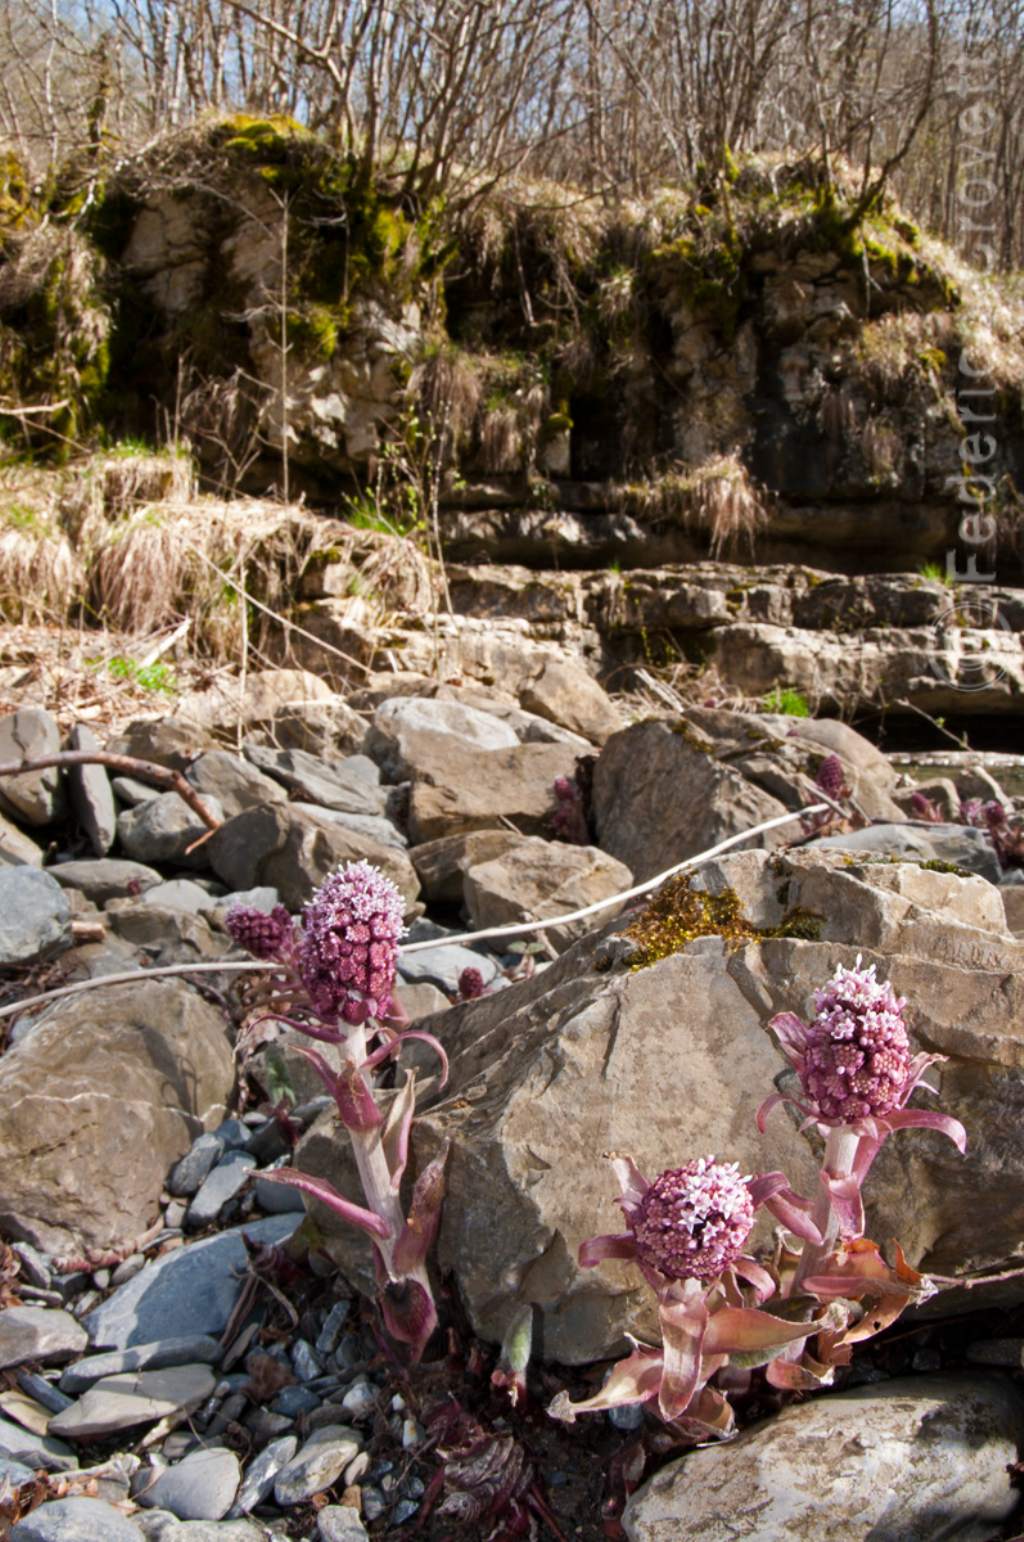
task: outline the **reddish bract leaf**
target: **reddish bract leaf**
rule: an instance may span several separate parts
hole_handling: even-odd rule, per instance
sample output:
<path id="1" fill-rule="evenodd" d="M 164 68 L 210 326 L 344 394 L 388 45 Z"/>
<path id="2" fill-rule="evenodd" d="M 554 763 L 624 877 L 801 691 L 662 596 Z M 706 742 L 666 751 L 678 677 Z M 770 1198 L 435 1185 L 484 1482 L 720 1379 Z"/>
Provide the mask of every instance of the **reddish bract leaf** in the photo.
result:
<path id="1" fill-rule="evenodd" d="M 396 1270 L 404 1273 L 413 1271 L 423 1265 L 436 1237 L 446 1186 L 445 1170 L 450 1146 L 446 1143 L 441 1152 L 427 1166 L 416 1180 L 407 1219 L 395 1247 L 394 1262 Z"/>
<path id="2" fill-rule="evenodd" d="M 663 1369 L 663 1357 L 660 1351 L 640 1347 L 613 1367 L 603 1387 L 590 1398 L 573 1403 L 565 1391 L 559 1392 L 548 1408 L 548 1414 L 571 1425 L 580 1413 L 599 1412 L 620 1406 L 627 1406 L 645 1402 L 657 1397 Z"/>
<path id="3" fill-rule="evenodd" d="M 374 1213 L 346 1199 L 338 1193 L 328 1181 L 288 1169 L 263 1172 L 259 1175 L 268 1181 L 289 1185 L 322 1202 L 343 1219 L 365 1231 L 372 1237 L 386 1239 L 390 1236 L 390 1229 L 387 1222 Z"/>

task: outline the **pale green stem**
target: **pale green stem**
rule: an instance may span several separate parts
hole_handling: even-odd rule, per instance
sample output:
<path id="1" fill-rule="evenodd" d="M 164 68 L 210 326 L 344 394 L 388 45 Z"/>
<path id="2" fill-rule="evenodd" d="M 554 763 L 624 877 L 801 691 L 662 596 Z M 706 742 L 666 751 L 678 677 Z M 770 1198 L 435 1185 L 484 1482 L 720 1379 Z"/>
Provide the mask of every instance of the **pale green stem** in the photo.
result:
<path id="1" fill-rule="evenodd" d="M 833 1249 L 839 1235 L 839 1223 L 827 1189 L 822 1185 L 819 1189 L 812 1217 L 823 1239 L 819 1245 L 805 1242 L 789 1294 L 798 1294 L 804 1279 L 814 1274 Z M 853 1169 L 861 1136 L 846 1128 L 829 1128 L 823 1165 L 824 1171 L 834 1178 L 848 1176 Z"/>

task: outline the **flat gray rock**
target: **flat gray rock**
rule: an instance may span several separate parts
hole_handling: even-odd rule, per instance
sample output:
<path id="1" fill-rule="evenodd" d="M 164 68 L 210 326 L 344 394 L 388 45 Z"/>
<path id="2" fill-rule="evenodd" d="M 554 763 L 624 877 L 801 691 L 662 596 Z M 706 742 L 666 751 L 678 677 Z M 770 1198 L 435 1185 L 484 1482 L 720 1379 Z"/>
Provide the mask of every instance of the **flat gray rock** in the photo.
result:
<path id="1" fill-rule="evenodd" d="M 198 916 L 207 911 L 210 905 L 210 895 L 198 884 L 188 879 L 175 879 L 166 882 L 162 882 L 146 892 L 142 902 L 147 905 L 173 910 L 178 910 Z"/>
<path id="2" fill-rule="evenodd" d="M 35 1475 L 34 1469 L 20 1462 L 6 1458 L 0 1457 L 0 1487 L 7 1483 L 14 1488 L 20 1487 L 22 1484 L 33 1480 Z"/>
<path id="3" fill-rule="evenodd" d="M 102 1500 L 74 1496 L 41 1505 L 14 1527 L 10 1534 L 10 1542 L 144 1542 L 144 1533 L 135 1522 Z"/>
<path id="4" fill-rule="evenodd" d="M 208 1365 L 198 1364 L 124 1374 L 103 1378 L 88 1389 L 76 1403 L 50 1421 L 50 1430 L 58 1437 L 79 1440 L 99 1437 L 193 1409 L 211 1395 L 216 1384 L 216 1378 Z"/>
<path id="5" fill-rule="evenodd" d="M 186 1216 L 186 1226 L 193 1230 L 198 1230 L 214 1222 L 223 1207 L 243 1189 L 256 1165 L 255 1158 L 245 1152 L 235 1151 L 230 1153 L 213 1168 L 193 1198 Z"/>
<path id="6" fill-rule="evenodd" d="M 280 1471 L 291 1462 L 298 1449 L 298 1438 L 292 1434 L 270 1442 L 249 1465 L 236 1498 L 234 1508 L 236 1513 L 246 1514 L 264 1501 L 273 1489 L 275 1480 Z"/>
<path id="7" fill-rule="evenodd" d="M 19 1306 L 0 1311 L 0 1370 L 35 1361 L 45 1364 L 57 1364 L 68 1360 L 81 1353 L 87 1347 L 88 1337 L 85 1330 L 75 1317 L 65 1310 L 27 1306 Z"/>
<path id="8" fill-rule="evenodd" d="M 362 1437 L 354 1430 L 344 1425 L 329 1425 L 320 1429 L 305 1443 L 291 1462 L 281 1470 L 274 1484 L 275 1502 L 282 1507 L 299 1504 L 334 1484 L 362 1447 Z"/>
<path id="9" fill-rule="evenodd" d="M 62 1441 L 51 1436 L 39 1436 L 0 1416 L 0 1459 L 17 1461 L 33 1468 L 41 1468 L 49 1472 L 66 1472 L 76 1469 L 79 1465 L 78 1459 L 72 1449 Z"/>
<path id="10" fill-rule="evenodd" d="M 486 986 L 492 983 L 499 974 L 499 965 L 494 958 L 462 945 L 442 943 L 435 947 L 413 954 L 401 954 L 399 962 L 399 974 L 401 978 L 414 983 L 426 981 L 452 992 L 457 992 L 459 976 L 468 966 L 479 971 Z"/>
<path id="11" fill-rule="evenodd" d="M 188 1364 L 216 1364 L 222 1352 L 218 1340 L 206 1335 L 192 1335 L 165 1339 L 127 1349 L 89 1356 L 78 1361 L 63 1373 L 60 1383 L 61 1392 L 73 1395 L 81 1393 L 103 1378 L 135 1371 L 160 1369 Z"/>
<path id="12" fill-rule="evenodd" d="M 944 862 L 985 878 L 996 885 L 1000 882 L 1001 872 L 991 841 L 984 830 L 957 824 L 938 824 L 931 826 L 904 826 L 896 824 L 878 824 L 808 843 L 807 849 L 827 849 L 901 856 L 922 861 Z"/>
<path id="13" fill-rule="evenodd" d="M 64 797 L 59 768 L 51 768 L 0 777 L 0 810 L 19 822 L 35 826 L 48 826 L 64 812 Z M 0 718 L 0 763 L 15 762 L 37 759 L 59 753 L 61 746 L 59 729 L 53 717 L 42 708 L 23 707 Z"/>
<path id="14" fill-rule="evenodd" d="M 248 743 L 244 748 L 247 759 L 297 797 L 325 808 L 354 814 L 379 815 L 384 811 L 385 793 L 368 778 L 362 766 L 354 772 L 347 769 L 345 760 L 330 762 L 323 761 L 301 750 L 276 750 Z"/>
<path id="15" fill-rule="evenodd" d="M 408 840 L 392 822 L 382 815 L 348 813 L 305 802 L 295 802 L 293 807 L 318 819 L 343 826 L 357 835 L 365 836 L 381 845 L 405 849 L 408 845 Z"/>
<path id="16" fill-rule="evenodd" d="M 178 862 L 188 865 L 207 865 L 201 851 L 192 859 L 187 854 L 187 848 L 207 832 L 207 826 L 191 808 L 174 792 L 164 792 L 137 806 L 123 811 L 117 820 L 118 838 L 121 846 L 129 857 L 140 862 Z M 222 818 L 222 812 L 216 798 L 205 797 L 204 801 L 213 817 Z"/>
<path id="17" fill-rule="evenodd" d="M 69 901 L 61 886 L 39 867 L 27 866 L 0 868 L 0 966 L 22 965 L 44 959 L 68 945 L 71 939 Z"/>
<path id="18" fill-rule="evenodd" d="M 135 1276 L 85 1317 L 84 1324 L 95 1347 L 119 1349 L 152 1342 L 162 1337 L 181 1337 L 195 1333 L 218 1335 L 225 1329 L 240 1290 L 247 1257 L 242 1240 L 243 1232 L 256 1243 L 279 1244 L 292 1235 L 300 1219 L 294 1215 L 271 1216 L 247 1226 L 234 1228 L 165 1255 Z"/>
<path id="19" fill-rule="evenodd" d="M 48 874 L 65 887 L 78 890 L 94 903 L 101 906 L 111 899 L 138 896 L 162 882 L 160 874 L 152 868 L 141 863 L 114 858 L 78 860 L 55 864 L 46 870 Z"/>
<path id="20" fill-rule="evenodd" d="M 227 1514 L 235 1499 L 241 1476 L 238 1458 L 232 1451 L 217 1447 L 190 1452 L 183 1460 L 170 1466 L 138 1492 L 139 1504 L 167 1510 L 184 1521 L 219 1521 Z"/>
<path id="21" fill-rule="evenodd" d="M 95 855 L 101 858 L 110 850 L 116 836 L 116 823 L 117 813 L 113 791 L 107 770 L 103 764 L 87 764 L 69 767 L 67 777 L 71 802 L 79 825 Z M 95 734 L 87 726 L 79 724 L 72 728 L 68 741 L 68 748 L 73 751 L 98 751 L 101 747 Z"/>
<path id="22" fill-rule="evenodd" d="M 268 1532 L 264 1526 L 242 1520 L 214 1522 L 196 1520 L 178 1523 L 169 1531 L 156 1534 L 159 1542 L 166 1536 L 168 1542 L 285 1542 L 280 1532 Z"/>
<path id="23" fill-rule="evenodd" d="M 264 803 L 285 802 L 287 796 L 281 785 L 265 774 L 249 761 L 223 750 L 212 750 L 201 755 L 190 765 L 186 778 L 204 798 L 211 795 L 217 799 L 227 817 Z"/>

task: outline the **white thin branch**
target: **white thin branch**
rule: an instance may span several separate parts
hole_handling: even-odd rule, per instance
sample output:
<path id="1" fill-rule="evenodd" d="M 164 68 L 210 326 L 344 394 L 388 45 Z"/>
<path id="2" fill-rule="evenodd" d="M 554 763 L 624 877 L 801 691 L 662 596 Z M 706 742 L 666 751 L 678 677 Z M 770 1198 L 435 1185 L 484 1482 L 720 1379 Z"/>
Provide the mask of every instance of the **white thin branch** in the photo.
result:
<path id="1" fill-rule="evenodd" d="M 809 815 L 825 811 L 827 804 L 817 804 L 781 815 L 723 840 L 711 848 L 679 863 L 640 884 L 581 909 L 557 916 L 481 929 L 472 932 L 409 944 L 400 949 L 400 956 L 489 938 L 537 932 L 578 921 L 651 892 L 676 875 L 706 863 L 742 842 Z M 169 965 L 108 975 L 47 991 L 0 1008 L 0 1020 L 20 1014 L 39 1005 L 88 991 L 123 984 L 139 984 L 152 978 L 235 972 L 266 972 L 274 966 L 266 961 L 245 960 Z"/>

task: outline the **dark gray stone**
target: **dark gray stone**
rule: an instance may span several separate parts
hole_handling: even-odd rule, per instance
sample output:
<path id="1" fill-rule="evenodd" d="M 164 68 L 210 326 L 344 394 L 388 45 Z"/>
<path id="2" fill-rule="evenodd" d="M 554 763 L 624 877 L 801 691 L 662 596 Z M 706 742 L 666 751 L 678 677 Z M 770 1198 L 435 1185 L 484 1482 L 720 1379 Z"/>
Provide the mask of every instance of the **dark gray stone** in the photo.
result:
<path id="1" fill-rule="evenodd" d="M 76 1440 L 88 1440 L 166 1418 L 194 1412 L 213 1392 L 216 1381 L 209 1365 L 189 1364 L 156 1370 L 123 1373 L 97 1381 L 68 1409 L 51 1419 L 49 1428 L 55 1435 Z"/>
<path id="2" fill-rule="evenodd" d="M 74 1497 L 54 1501 L 40 1506 L 14 1527 L 10 1534 L 10 1542 L 144 1542 L 144 1534 L 135 1522 L 104 1501 L 92 1498 Z"/>
<path id="3" fill-rule="evenodd" d="M 401 849 L 409 847 L 407 837 L 385 816 L 343 812 L 300 800 L 292 805 L 295 809 L 332 824 L 341 826 L 358 836 L 363 836 L 381 845 Z"/>
<path id="4" fill-rule="evenodd" d="M 132 897 L 143 893 L 162 882 L 160 874 L 144 864 L 121 859 L 106 858 L 94 860 L 77 860 L 55 864 L 47 869 L 48 873 L 65 887 L 77 890 L 93 903 L 101 906 L 111 899 Z"/>
<path id="5" fill-rule="evenodd" d="M 64 1362 L 81 1353 L 87 1346 L 88 1338 L 81 1325 L 69 1312 L 38 1307 L 19 1306 L 0 1311 L 0 1370 L 32 1362 L 55 1364 Z"/>
<path id="6" fill-rule="evenodd" d="M 23 1371 L 18 1374 L 18 1385 L 21 1391 L 38 1403 L 49 1412 L 55 1414 L 60 1413 L 73 1401 L 44 1377 L 33 1372 Z"/>
<path id="7" fill-rule="evenodd" d="M 245 1152 L 233 1151 L 223 1158 L 213 1169 L 204 1181 L 190 1204 L 186 1217 L 186 1226 L 193 1230 L 198 1230 L 214 1222 L 223 1207 L 243 1189 L 256 1165 L 255 1158 Z"/>
<path id="8" fill-rule="evenodd" d="M 164 792 L 135 807 L 122 811 L 117 822 L 119 842 L 129 857 L 140 862 L 176 862 L 191 866 L 207 866 L 205 847 L 191 857 L 187 855 L 188 848 L 208 831 L 208 827 L 190 807 L 174 792 Z M 207 797 L 203 800 L 214 817 L 220 819 L 223 813 L 216 799 Z"/>
<path id="9" fill-rule="evenodd" d="M 343 1299 L 334 1303 L 327 1314 L 314 1346 L 318 1355 L 325 1357 L 331 1355 L 336 1348 L 351 1310 L 351 1300 Z"/>
<path id="10" fill-rule="evenodd" d="M 277 1475 L 293 1458 L 298 1448 L 298 1438 L 293 1435 L 287 1435 L 271 1442 L 252 1462 L 247 1469 L 235 1502 L 233 1514 L 246 1514 L 264 1501 L 272 1491 Z"/>
<path id="11" fill-rule="evenodd" d="M 43 859 L 43 853 L 40 847 L 20 830 L 16 825 L 0 814 L 0 867 L 15 867 L 25 865 L 41 867 Z"/>
<path id="12" fill-rule="evenodd" d="M 410 982 L 426 981 L 454 993 L 458 991 L 458 980 L 463 970 L 469 967 L 479 970 L 485 985 L 490 985 L 499 975 L 499 965 L 494 958 L 460 944 L 441 944 L 437 947 L 424 950 L 415 954 L 403 953 L 399 961 L 399 976 Z"/>
<path id="13" fill-rule="evenodd" d="M 147 1483 L 136 1495 L 141 1505 L 168 1510 L 182 1520 L 219 1521 L 227 1514 L 234 1502 L 240 1481 L 240 1468 L 237 1456 L 225 1448 L 214 1447 L 194 1451 Z"/>
<path id="14" fill-rule="evenodd" d="M 224 1142 L 214 1133 L 207 1133 L 200 1136 L 174 1167 L 168 1180 L 168 1189 L 171 1194 L 180 1197 L 187 1197 L 196 1193 L 224 1151 Z"/>
<path id="15" fill-rule="evenodd" d="M 0 1459 L 17 1461 L 33 1468 L 41 1468 L 49 1472 L 66 1472 L 76 1469 L 79 1465 L 77 1457 L 71 1448 L 62 1441 L 50 1436 L 41 1436 L 25 1429 L 13 1422 L 0 1417 Z"/>
<path id="16" fill-rule="evenodd" d="M 367 775 L 362 765 L 354 772 L 348 769 L 345 760 L 327 763 L 301 750 L 278 750 L 247 743 L 245 750 L 246 757 L 256 766 L 299 798 L 324 808 L 353 814 L 378 815 L 384 812 L 385 794 Z"/>
<path id="17" fill-rule="evenodd" d="M 196 883 L 185 878 L 160 883 L 145 894 L 142 903 L 153 907 L 181 911 L 198 916 L 207 912 L 210 906 L 210 895 Z"/>
<path id="18" fill-rule="evenodd" d="M 211 750 L 198 757 L 189 767 L 187 779 L 205 799 L 212 795 L 219 803 L 227 818 L 261 804 L 287 801 L 287 796 L 279 782 L 262 773 L 253 763 L 222 750 Z"/>
<path id="19" fill-rule="evenodd" d="M 1000 883 L 1001 870 L 991 842 L 986 832 L 972 827 L 955 824 L 903 826 L 896 824 L 878 824 L 808 843 L 807 850 L 816 848 L 901 856 L 913 860 L 946 862 L 983 877 L 993 884 Z"/>
<path id="20" fill-rule="evenodd" d="M 81 829 L 96 856 L 102 858 L 110 849 L 115 839 L 117 814 L 113 792 L 107 770 L 102 764 L 84 764 L 70 767 L 68 771 L 68 785 L 72 806 Z M 79 724 L 72 728 L 68 741 L 68 748 L 73 751 L 99 751 L 101 747 L 96 735 L 87 726 Z"/>
<path id="21" fill-rule="evenodd" d="M 67 896 L 58 883 L 45 872 L 33 865 L 0 869 L 0 967 L 28 964 L 47 958 L 71 943 L 71 913 Z"/>
<path id="22" fill-rule="evenodd" d="M 243 1232 L 255 1242 L 277 1245 L 290 1237 L 299 1222 L 297 1216 L 271 1216 L 243 1227 L 236 1227 L 163 1256 L 136 1276 L 88 1315 L 84 1323 L 95 1346 L 105 1348 L 122 1348 L 151 1343 L 162 1337 L 183 1337 L 189 1334 L 219 1335 L 225 1328 L 240 1292 L 247 1257 L 242 1238 Z"/>
<path id="23" fill-rule="evenodd" d="M 80 1360 L 63 1372 L 60 1383 L 62 1393 L 80 1394 L 100 1379 L 127 1372 L 158 1369 L 198 1363 L 213 1365 L 219 1360 L 221 1352 L 220 1343 L 209 1335 L 196 1335 L 168 1338 L 122 1350 L 89 1356 Z"/>
<path id="24" fill-rule="evenodd" d="M 317 1516 L 318 1534 L 320 1542 L 365 1542 L 369 1535 L 358 1512 L 350 1506 L 330 1505 L 321 1510 Z"/>

